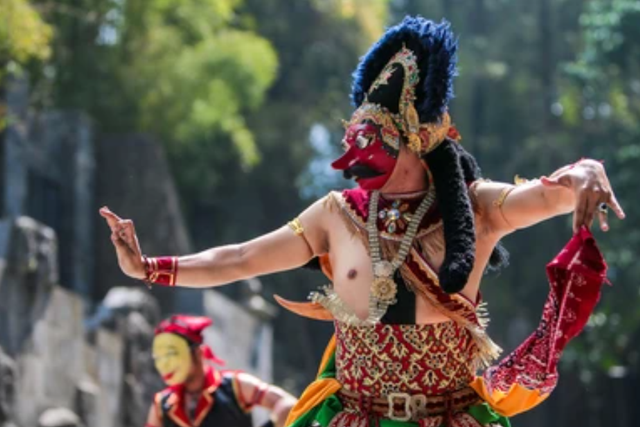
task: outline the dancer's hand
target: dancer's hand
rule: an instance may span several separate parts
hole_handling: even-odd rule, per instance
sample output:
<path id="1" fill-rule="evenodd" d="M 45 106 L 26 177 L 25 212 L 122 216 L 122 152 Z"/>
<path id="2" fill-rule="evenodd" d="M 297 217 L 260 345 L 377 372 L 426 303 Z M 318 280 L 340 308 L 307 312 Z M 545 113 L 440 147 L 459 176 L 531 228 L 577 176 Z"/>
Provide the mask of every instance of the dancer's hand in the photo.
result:
<path id="1" fill-rule="evenodd" d="M 122 219 L 105 206 L 99 210 L 100 214 L 106 221 L 112 232 L 111 237 L 112 242 L 115 248 L 119 265 L 124 274 L 135 279 L 143 279 L 146 277 L 140 246 L 135 231 L 134 225 L 132 221 L 127 219 Z"/>
<path id="2" fill-rule="evenodd" d="M 625 214 L 616 198 L 602 163 L 594 160 L 585 159 L 569 167 L 563 168 L 549 177 L 541 177 L 541 183 L 546 186 L 563 186 L 573 190 L 575 198 L 573 225 L 574 233 L 583 225 L 591 227 L 597 213 L 600 227 L 604 231 L 608 231 L 609 227 L 606 209 L 601 209 L 601 205 L 610 207 L 619 219 L 625 219 Z"/>

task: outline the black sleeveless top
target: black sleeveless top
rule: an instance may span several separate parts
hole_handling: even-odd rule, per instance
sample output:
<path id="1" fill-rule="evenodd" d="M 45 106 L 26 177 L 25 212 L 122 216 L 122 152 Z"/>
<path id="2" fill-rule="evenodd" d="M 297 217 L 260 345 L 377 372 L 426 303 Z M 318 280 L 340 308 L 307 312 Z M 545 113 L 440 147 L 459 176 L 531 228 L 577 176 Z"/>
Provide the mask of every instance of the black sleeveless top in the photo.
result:
<path id="1" fill-rule="evenodd" d="M 190 427 L 194 426 L 205 427 L 253 427 L 252 418 L 248 408 L 242 408 L 234 390 L 235 374 L 224 374 L 220 384 L 213 392 L 205 391 L 200 399 L 194 413 L 185 407 L 183 402 L 176 401 L 175 393 L 170 388 L 160 393 L 159 402 L 159 409 L 163 427 Z M 182 402 L 182 408 L 176 407 Z"/>
<path id="2" fill-rule="evenodd" d="M 389 306 L 387 311 L 381 320 L 381 323 L 386 324 L 416 324 L 416 294 L 409 289 L 401 275 L 399 270 L 395 272 L 393 279 L 397 286 L 396 304 Z"/>

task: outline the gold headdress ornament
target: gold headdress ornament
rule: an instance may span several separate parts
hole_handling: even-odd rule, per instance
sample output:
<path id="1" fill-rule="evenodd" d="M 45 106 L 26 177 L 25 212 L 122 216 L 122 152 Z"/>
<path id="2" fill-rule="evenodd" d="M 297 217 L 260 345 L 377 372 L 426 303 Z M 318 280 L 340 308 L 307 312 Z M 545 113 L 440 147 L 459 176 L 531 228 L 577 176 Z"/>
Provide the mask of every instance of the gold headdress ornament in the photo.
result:
<path id="1" fill-rule="evenodd" d="M 381 127 L 382 138 L 385 143 L 396 150 L 400 148 L 400 134 L 404 135 L 409 149 L 420 156 L 427 154 L 439 146 L 447 137 L 457 141 L 462 139 L 452 123 L 448 111 L 441 115 L 436 123 L 420 123 L 419 116 L 414 104 L 416 98 L 415 90 L 419 80 L 419 71 L 416 55 L 404 45 L 390 60 L 370 87 L 368 94 L 370 94 L 381 86 L 387 84 L 391 76 L 401 67 L 404 71 L 404 79 L 398 107 L 398 113 L 392 113 L 384 106 L 371 102 L 367 99 L 356 109 L 348 123 L 349 125 L 361 123 L 365 120 L 369 120 Z"/>

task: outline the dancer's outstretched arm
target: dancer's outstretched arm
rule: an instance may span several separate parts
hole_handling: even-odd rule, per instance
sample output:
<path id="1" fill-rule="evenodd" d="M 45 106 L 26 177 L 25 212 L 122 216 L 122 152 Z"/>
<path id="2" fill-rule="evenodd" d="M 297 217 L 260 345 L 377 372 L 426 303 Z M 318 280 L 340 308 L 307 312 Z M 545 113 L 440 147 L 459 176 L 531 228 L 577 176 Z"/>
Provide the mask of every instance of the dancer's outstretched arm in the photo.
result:
<path id="1" fill-rule="evenodd" d="M 606 213 L 600 209 L 602 202 L 611 208 L 618 218 L 624 219 L 625 215 L 615 196 L 604 168 L 600 162 L 586 159 L 559 169 L 548 177 L 544 176 L 516 186 L 497 182 L 479 182 L 475 189 L 480 212 L 484 213 L 485 225 L 499 236 L 505 235 L 517 229 L 525 228 L 552 217 L 573 212 L 573 224 L 574 232 L 584 225 L 590 227 L 597 215 L 602 230 L 607 231 L 609 227 Z"/>
<path id="2" fill-rule="evenodd" d="M 286 225 L 277 230 L 247 242 L 213 248 L 196 254 L 178 257 L 177 286 L 204 287 L 220 285 L 252 277 L 297 268 L 307 263 L 312 258 L 327 251 L 327 235 L 324 223 L 326 215 L 323 200 L 319 200 L 299 216 L 300 225 L 305 230 L 302 235 L 296 234 L 290 226 Z M 145 279 L 146 275 L 142 252 L 135 231 L 133 221 L 121 218 L 106 207 L 99 210 L 112 231 L 111 238 L 115 248 L 119 264 L 124 274 L 137 279 Z"/>

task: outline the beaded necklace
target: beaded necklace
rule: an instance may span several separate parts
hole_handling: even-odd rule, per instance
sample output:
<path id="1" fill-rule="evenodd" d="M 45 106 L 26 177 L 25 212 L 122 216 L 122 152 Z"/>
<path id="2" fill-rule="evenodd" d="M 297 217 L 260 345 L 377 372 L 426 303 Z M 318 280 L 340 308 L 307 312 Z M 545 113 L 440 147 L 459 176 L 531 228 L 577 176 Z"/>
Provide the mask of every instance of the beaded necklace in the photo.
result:
<path id="1" fill-rule="evenodd" d="M 401 242 L 400 247 L 394 258 L 390 261 L 382 259 L 379 235 L 377 226 L 378 208 L 380 191 L 373 191 L 370 199 L 367 225 L 370 253 L 374 278 L 372 283 L 369 301 L 369 313 L 366 323 L 374 324 L 379 322 L 386 312 L 389 306 L 396 303 L 397 287 L 393 277 L 398 268 L 403 264 L 409 252 L 424 216 L 435 200 L 434 186 L 430 186 L 429 190 L 415 212 L 411 217 L 407 230 Z"/>

